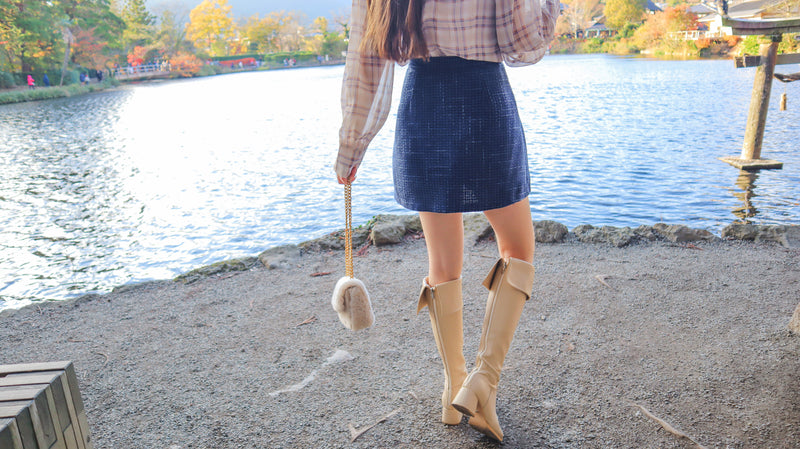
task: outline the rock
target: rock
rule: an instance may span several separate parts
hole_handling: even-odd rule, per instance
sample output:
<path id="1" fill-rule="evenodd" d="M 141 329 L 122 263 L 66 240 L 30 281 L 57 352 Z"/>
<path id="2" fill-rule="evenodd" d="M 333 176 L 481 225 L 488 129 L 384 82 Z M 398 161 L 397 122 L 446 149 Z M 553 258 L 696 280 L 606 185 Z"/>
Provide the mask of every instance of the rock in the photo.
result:
<path id="1" fill-rule="evenodd" d="M 670 241 L 676 243 L 707 240 L 712 240 L 715 238 L 713 234 L 706 230 L 690 228 L 684 225 L 670 225 L 663 223 L 656 223 L 653 227 L 654 232 L 660 235 Z"/>
<path id="2" fill-rule="evenodd" d="M 375 246 L 383 246 L 402 242 L 405 235 L 410 232 L 419 232 L 421 229 L 421 223 L 418 215 L 379 215 L 376 218 L 370 234 L 370 238 Z"/>
<path id="3" fill-rule="evenodd" d="M 658 240 L 660 236 L 654 231 L 653 226 L 641 225 L 633 230 L 634 234 L 641 239 L 645 240 L 652 241 Z"/>
<path id="4" fill-rule="evenodd" d="M 493 229 L 483 213 L 468 213 L 463 215 L 464 230 L 465 242 L 471 242 L 474 244 L 493 236 Z"/>
<path id="5" fill-rule="evenodd" d="M 796 248 L 800 247 L 800 226 L 796 225 L 785 226 L 786 230 L 786 238 L 788 247 L 792 248 Z"/>
<path id="6" fill-rule="evenodd" d="M 246 258 L 226 260 L 192 270 L 178 276 L 173 280 L 177 282 L 191 283 L 203 278 L 213 275 L 228 272 L 241 271 L 245 271 L 256 265 L 260 260 L 255 257 L 248 257 Z"/>
<path id="7" fill-rule="evenodd" d="M 756 226 L 752 224 L 732 223 L 721 230 L 721 237 L 726 238 L 730 238 L 738 240 L 754 240 L 758 232 Z"/>
<path id="8" fill-rule="evenodd" d="M 757 226 L 758 231 L 754 242 L 764 242 L 766 241 L 775 242 L 785 247 L 789 247 L 789 243 L 787 239 L 786 228 L 783 226 L 761 225 L 763 226 Z"/>
<path id="9" fill-rule="evenodd" d="M 584 243 L 603 243 L 610 244 L 617 247 L 623 247 L 628 245 L 635 241 L 636 236 L 633 230 L 628 227 L 619 228 L 611 226 L 604 226 L 599 229 L 587 224 L 578 226 L 572 230 L 578 240 Z"/>
<path id="10" fill-rule="evenodd" d="M 796 238 L 800 237 L 800 231 L 797 226 L 763 225 L 757 225 L 746 223 L 734 223 L 725 227 L 722 231 L 722 237 L 740 240 L 751 240 L 757 242 L 775 242 L 780 244 L 785 247 L 797 246 Z"/>
<path id="11" fill-rule="evenodd" d="M 564 224 L 549 220 L 543 220 L 539 221 L 534 221 L 535 236 L 536 242 L 545 243 L 559 243 L 563 241 L 565 236 L 568 234 L 568 229 Z"/>
<path id="12" fill-rule="evenodd" d="M 300 248 L 296 245 L 281 245 L 267 250 L 258 255 L 258 259 L 263 265 L 269 269 L 284 268 L 297 265 L 301 256 Z"/>
<path id="13" fill-rule="evenodd" d="M 298 246 L 301 253 L 306 252 L 310 252 L 332 250 L 344 250 L 345 233 L 343 229 L 326 235 L 320 238 L 301 243 Z M 364 226 L 353 229 L 353 247 L 358 248 L 367 243 L 370 231 L 367 226 Z"/>

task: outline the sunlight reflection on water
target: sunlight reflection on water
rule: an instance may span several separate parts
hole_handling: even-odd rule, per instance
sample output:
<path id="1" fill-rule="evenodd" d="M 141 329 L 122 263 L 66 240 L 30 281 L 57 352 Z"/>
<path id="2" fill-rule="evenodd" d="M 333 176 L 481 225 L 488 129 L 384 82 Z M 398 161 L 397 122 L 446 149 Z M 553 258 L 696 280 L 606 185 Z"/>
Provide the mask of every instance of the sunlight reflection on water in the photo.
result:
<path id="1" fill-rule="evenodd" d="M 169 278 L 193 268 L 229 258 L 255 255 L 271 246 L 308 240 L 343 227 L 341 192 L 331 173 L 340 118 L 339 99 L 342 66 L 294 70 L 246 73 L 191 80 L 149 83 L 76 98 L 0 106 L 0 134 L 5 145 L 0 160 L 5 169 L 0 185 L 0 301 L 0 309 L 42 299 L 60 299 L 142 280 Z M 741 178 L 738 171 L 715 158 L 739 154 L 754 75 L 751 69 L 734 69 L 731 61 L 665 61 L 592 55 L 588 56 L 550 56 L 532 68 L 508 70 L 524 123 L 529 149 L 534 219 L 552 219 L 573 227 L 579 224 L 633 226 L 664 221 L 717 231 L 741 217 L 763 224 L 798 224 L 800 211 L 798 138 L 799 107 L 777 111 L 782 85 L 775 83 L 763 155 L 785 162 L 784 168 Z M 354 189 L 354 223 L 359 224 L 380 213 L 410 213 L 394 203 L 390 164 L 395 110 L 369 150 Z M 400 67 L 395 82 L 395 106 L 404 70 Z M 789 98 L 799 98 L 800 87 L 788 85 Z"/>

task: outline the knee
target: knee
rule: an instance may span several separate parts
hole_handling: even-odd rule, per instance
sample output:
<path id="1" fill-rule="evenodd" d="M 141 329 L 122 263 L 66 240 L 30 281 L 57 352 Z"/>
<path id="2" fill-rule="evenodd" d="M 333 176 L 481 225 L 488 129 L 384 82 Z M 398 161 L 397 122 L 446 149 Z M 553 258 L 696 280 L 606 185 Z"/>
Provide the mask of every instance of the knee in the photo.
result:
<path id="1" fill-rule="evenodd" d="M 533 263 L 534 253 L 535 248 L 533 242 L 529 245 L 498 245 L 500 257 L 504 259 L 513 258 L 525 261 L 529 263 Z"/>

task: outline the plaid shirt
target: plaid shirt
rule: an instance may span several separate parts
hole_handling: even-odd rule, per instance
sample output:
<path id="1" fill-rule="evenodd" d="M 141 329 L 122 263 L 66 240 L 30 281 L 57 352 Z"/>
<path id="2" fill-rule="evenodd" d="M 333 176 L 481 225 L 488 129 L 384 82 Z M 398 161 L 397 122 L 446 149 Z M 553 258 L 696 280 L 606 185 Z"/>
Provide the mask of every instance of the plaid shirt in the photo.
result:
<path id="1" fill-rule="evenodd" d="M 556 20 L 560 12 L 560 2 L 556 0 L 426 0 L 423 9 L 423 33 L 431 57 L 454 56 L 466 59 L 505 63 L 510 66 L 530 65 L 537 62 L 543 57 L 554 34 Z M 350 34 L 341 98 L 343 120 L 339 135 L 340 139 L 338 156 L 334 168 L 338 176 L 347 177 L 352 168 L 359 165 L 369 144 L 386 121 L 391 105 L 395 62 L 369 54 L 362 54 L 359 49 L 367 10 L 367 0 L 353 0 Z"/>

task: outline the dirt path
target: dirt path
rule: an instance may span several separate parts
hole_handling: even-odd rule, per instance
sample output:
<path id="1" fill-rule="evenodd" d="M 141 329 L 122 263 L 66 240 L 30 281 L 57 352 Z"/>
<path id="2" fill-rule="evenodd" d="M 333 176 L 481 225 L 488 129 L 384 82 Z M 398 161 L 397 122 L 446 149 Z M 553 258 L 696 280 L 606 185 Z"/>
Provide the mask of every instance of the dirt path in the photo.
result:
<path id="1" fill-rule="evenodd" d="M 415 299 L 426 268 L 424 240 L 415 240 L 382 249 L 372 248 L 356 261 L 356 275 L 369 286 L 378 320 L 372 329 L 355 333 L 343 329 L 329 304 L 331 291 L 342 270 L 342 252 L 304 254 L 298 267 L 254 270 L 211 277 L 186 285 L 167 280 L 62 304 L 30 307 L 17 313 L 0 315 L 0 363 L 75 360 L 96 448 L 250 448 L 496 447 L 465 424 L 448 428 L 438 422 L 442 374 L 426 313 L 415 316 Z M 719 241 L 686 246 L 663 243 L 641 244 L 623 248 L 577 243 L 537 244 L 536 283 L 507 360 L 498 395 L 498 409 L 508 448 L 692 448 L 694 443 L 668 432 L 638 405 L 708 448 L 796 448 L 800 437 L 800 339 L 785 328 L 800 297 L 800 249 L 767 244 Z M 477 348 L 485 298 L 480 282 L 495 259 L 493 243 L 483 243 L 467 249 L 464 274 L 466 355 L 470 366 Z M 360 430 L 388 416 L 351 442 L 350 424 Z"/>

